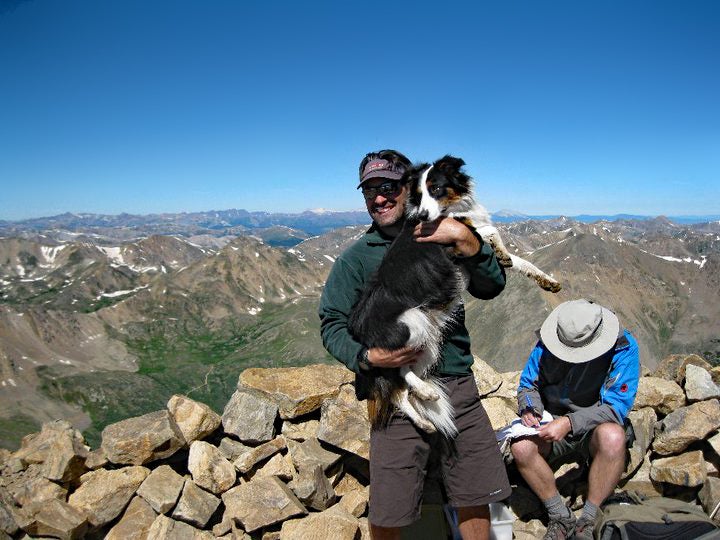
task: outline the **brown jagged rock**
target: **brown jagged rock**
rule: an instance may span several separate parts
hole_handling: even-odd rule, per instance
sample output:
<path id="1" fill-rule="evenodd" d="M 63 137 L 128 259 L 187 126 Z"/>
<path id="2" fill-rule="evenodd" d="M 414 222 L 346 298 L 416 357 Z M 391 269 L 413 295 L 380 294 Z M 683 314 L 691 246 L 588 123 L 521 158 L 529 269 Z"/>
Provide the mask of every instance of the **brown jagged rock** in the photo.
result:
<path id="1" fill-rule="evenodd" d="M 625 478 L 620 484 L 623 489 L 635 491 L 646 497 L 653 497 L 662 496 L 663 491 L 661 483 L 652 480 L 651 475 L 651 468 L 652 466 L 650 458 L 651 453 L 648 452 L 640 466 L 631 476 Z"/>
<path id="2" fill-rule="evenodd" d="M 253 477 L 266 476 L 276 476 L 284 481 L 289 481 L 297 474 L 295 470 L 289 455 L 285 455 L 277 453 L 254 472 Z"/>
<path id="3" fill-rule="evenodd" d="M 120 519 L 106 535 L 104 540 L 146 540 L 149 531 L 157 516 L 157 514 L 146 500 L 136 495 L 131 501 Z"/>
<path id="4" fill-rule="evenodd" d="M 238 388 L 244 387 L 260 391 L 275 402 L 278 406 L 280 417 L 284 419 L 290 419 L 307 414 L 319 408 L 325 400 L 336 395 L 341 385 L 354 381 L 354 374 L 341 366 L 318 364 L 301 367 L 279 368 L 250 368 L 242 372 L 239 378 Z"/>
<path id="5" fill-rule="evenodd" d="M 674 454 L 684 450 L 693 442 L 703 440 L 707 435 L 720 427 L 720 401 L 716 399 L 699 402 L 679 409 L 667 415 L 660 423 L 660 433 L 656 435 L 652 448 L 656 452 L 662 455 Z"/>
<path id="6" fill-rule="evenodd" d="M 629 412 L 628 417 L 632 425 L 635 436 L 635 439 L 629 451 L 630 458 L 626 466 L 623 478 L 629 477 L 636 471 L 643 461 L 648 450 L 653 440 L 655 425 L 657 421 L 657 415 L 654 409 L 650 407 L 646 407 L 639 410 L 633 410 Z"/>
<path id="7" fill-rule="evenodd" d="M 707 475 L 702 453 L 698 450 L 679 455 L 653 460 L 650 472 L 651 479 L 657 482 L 662 482 L 685 487 L 693 487 L 700 486 L 707 480 Z"/>
<path id="8" fill-rule="evenodd" d="M 174 520 L 164 515 L 158 515 L 148 531 L 147 540 L 214 540 L 214 537 L 210 531 L 203 531 L 183 522 Z"/>
<path id="9" fill-rule="evenodd" d="M 203 529 L 221 503 L 220 499 L 211 493 L 202 489 L 196 484 L 192 480 L 188 479 L 185 483 L 178 503 L 172 514 L 172 518 L 186 522 Z"/>
<path id="10" fill-rule="evenodd" d="M 14 534 L 18 529 L 18 525 L 15 518 L 15 511 L 17 510 L 17 506 L 12 496 L 4 487 L 0 486 L 0 531 L 9 534 Z"/>
<path id="11" fill-rule="evenodd" d="M 207 405 L 193 400 L 183 395 L 173 395 L 167 403 L 167 407 L 173 417 L 181 432 L 185 441 L 189 445 L 194 441 L 203 439 L 215 431 L 221 425 L 221 417 Z"/>
<path id="12" fill-rule="evenodd" d="M 196 441 L 191 444 L 188 460 L 188 469 L 192 476 L 194 482 L 201 487 L 216 494 L 223 493 L 232 487 L 235 483 L 237 475 L 234 467 L 215 446 L 203 441 Z"/>
<path id="13" fill-rule="evenodd" d="M 260 477 L 243 484 L 234 487 L 221 495 L 225 508 L 223 519 L 237 520 L 246 532 L 251 533 L 261 528 L 285 521 L 290 518 L 308 513 L 305 508 L 286 485 L 276 477 Z"/>
<path id="14" fill-rule="evenodd" d="M 320 421 L 313 419 L 302 422 L 295 423 L 289 420 L 284 421 L 281 430 L 281 434 L 288 439 L 303 441 L 309 438 L 317 438 L 320 425 Z"/>
<path id="15" fill-rule="evenodd" d="M 471 368 L 475 382 L 477 386 L 480 397 L 484 397 L 489 395 L 498 390 L 503 383 L 503 379 L 497 371 L 479 357 L 474 356 L 474 362 Z"/>
<path id="16" fill-rule="evenodd" d="M 325 472 L 340 459 L 341 455 L 323 448 L 317 439 L 309 439 L 302 442 L 288 440 L 287 443 L 288 450 L 295 468 L 299 471 L 307 468 L 311 469 L 319 465 Z"/>
<path id="17" fill-rule="evenodd" d="M 347 510 L 352 515 L 357 518 L 361 517 L 367 510 L 369 499 L 369 487 L 362 487 L 362 488 L 345 493 L 341 498 L 338 504 Z"/>
<path id="18" fill-rule="evenodd" d="M 685 393 L 678 383 L 672 380 L 668 380 L 663 378 L 650 376 L 640 378 L 637 392 L 633 408 L 638 411 L 643 408 L 650 407 L 659 413 L 665 415 L 681 407 L 685 406 L 686 402 Z"/>
<path id="19" fill-rule="evenodd" d="M 259 392 L 245 389 L 237 389 L 225 407 L 222 417 L 222 423 L 225 433 L 235 436 L 243 442 L 254 444 L 266 442 L 274 438 L 274 423 L 278 413 L 278 407 L 275 402 Z"/>
<path id="20" fill-rule="evenodd" d="M 335 493 L 330 481 L 325 475 L 320 465 L 300 469 L 296 477 L 287 485 L 302 503 L 307 507 L 317 510 L 324 510 L 334 504 L 336 497 Z"/>
<path id="21" fill-rule="evenodd" d="M 675 381 L 678 384 L 682 385 L 685 378 L 685 374 L 687 365 L 692 364 L 709 370 L 713 367 L 701 357 L 695 354 L 671 354 L 661 361 L 653 373 L 653 376 Z"/>
<path id="22" fill-rule="evenodd" d="M 317 435 L 318 439 L 369 460 L 370 424 L 368 418 L 366 403 L 356 401 L 353 385 L 346 384 L 342 386 L 336 397 L 328 399 L 322 404 L 320 426 Z"/>
<path id="23" fill-rule="evenodd" d="M 161 465 L 152 471 L 143 482 L 137 490 L 137 494 L 148 502 L 155 512 L 165 514 L 174 507 L 183 488 L 185 480 L 168 465 Z"/>
<path id="24" fill-rule="evenodd" d="M 490 420 L 491 425 L 494 430 L 500 429 L 506 426 L 518 418 L 517 413 L 517 402 L 515 398 L 511 399 L 504 397 L 498 397 L 494 395 L 482 399 L 481 402 Z"/>
<path id="25" fill-rule="evenodd" d="M 63 501 L 53 499 L 25 507 L 23 511 L 29 511 L 28 521 L 22 525 L 24 531 L 34 536 L 58 538 L 62 540 L 72 540 L 82 538 L 87 530 L 88 522 L 84 512 Z"/>
<path id="26" fill-rule="evenodd" d="M 51 453 L 57 450 L 56 444 L 58 439 L 69 440 L 73 442 L 72 446 L 84 447 L 84 440 L 79 431 L 75 430 L 69 422 L 62 420 L 42 424 L 41 432 L 28 435 L 22 438 L 21 448 L 10 456 L 10 459 L 20 459 L 24 464 L 43 463 L 47 460 Z M 55 464 L 54 467 L 60 466 Z"/>
<path id="27" fill-rule="evenodd" d="M 241 455 L 234 463 L 235 468 L 242 474 L 248 473 L 255 465 L 282 450 L 286 448 L 285 438 L 277 437 L 271 441 L 260 445 Z"/>
<path id="28" fill-rule="evenodd" d="M 161 410 L 125 420 L 106 426 L 102 433 L 102 448 L 106 454 L 109 461 L 115 464 L 142 465 L 150 462 L 169 457 L 185 445 L 182 434 L 169 411 Z"/>
<path id="29" fill-rule="evenodd" d="M 704 484 L 699 493 L 698 497 L 704 510 L 708 515 L 712 514 L 713 520 L 720 525 L 720 478 L 709 477 Z"/>
<path id="30" fill-rule="evenodd" d="M 312 514 L 304 519 L 289 520 L 284 522 L 279 536 L 284 540 L 354 540 L 359 530 L 359 520 L 340 505 L 336 505 L 331 508 L 321 512 Z"/>
<path id="31" fill-rule="evenodd" d="M 121 513 L 150 472 L 147 468 L 139 466 L 131 466 L 109 471 L 102 469 L 86 473 L 81 479 L 81 484 L 68 500 L 70 505 L 85 513 L 88 517 L 88 522 L 94 526 L 100 526 L 110 522 Z"/>

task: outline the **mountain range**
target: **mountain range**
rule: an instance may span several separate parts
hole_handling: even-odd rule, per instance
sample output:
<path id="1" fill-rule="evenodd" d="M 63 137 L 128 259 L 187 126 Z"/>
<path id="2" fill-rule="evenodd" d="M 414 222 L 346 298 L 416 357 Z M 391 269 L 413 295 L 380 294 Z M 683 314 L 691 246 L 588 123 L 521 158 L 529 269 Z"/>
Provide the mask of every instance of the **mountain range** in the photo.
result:
<path id="1" fill-rule="evenodd" d="M 274 214 L 234 212 L 237 222 L 220 213 L 179 214 L 183 219 L 133 216 L 58 216 L 43 222 L 3 224 L 0 246 L 0 446 L 14 447 L 23 434 L 36 430 L 41 422 L 56 418 L 69 419 L 93 441 L 106 423 L 162 408 L 171 394 L 182 392 L 221 410 L 234 390 L 238 373 L 249 366 L 285 366 L 334 361 L 323 349 L 318 334 L 317 303 L 328 272 L 337 256 L 367 229 L 368 214 L 316 212 L 301 219 L 296 215 L 286 222 Z M 520 369 L 536 339 L 534 333 L 551 309 L 564 300 L 586 296 L 612 308 L 640 342 L 642 363 L 651 368 L 669 353 L 698 353 L 716 365 L 720 360 L 720 222 L 681 224 L 666 218 L 601 220 L 591 223 L 564 217 L 540 220 L 530 219 L 498 224 L 506 245 L 560 280 L 564 289 L 556 295 L 542 291 L 527 279 L 509 272 L 506 290 L 491 302 L 466 298 L 467 321 L 473 341 L 473 352 L 501 371 Z"/>

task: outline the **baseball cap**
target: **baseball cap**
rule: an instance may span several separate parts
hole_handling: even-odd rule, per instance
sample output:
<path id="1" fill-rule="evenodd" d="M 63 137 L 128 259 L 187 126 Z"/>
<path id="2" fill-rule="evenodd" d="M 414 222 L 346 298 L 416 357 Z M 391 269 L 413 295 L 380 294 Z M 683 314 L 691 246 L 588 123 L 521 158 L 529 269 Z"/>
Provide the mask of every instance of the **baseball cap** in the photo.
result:
<path id="1" fill-rule="evenodd" d="M 358 188 L 362 186 L 363 183 L 373 178 L 385 178 L 393 180 L 400 180 L 406 171 L 406 167 L 401 163 L 394 163 L 388 160 L 380 158 L 369 160 L 364 167 L 360 177 L 361 180 Z"/>

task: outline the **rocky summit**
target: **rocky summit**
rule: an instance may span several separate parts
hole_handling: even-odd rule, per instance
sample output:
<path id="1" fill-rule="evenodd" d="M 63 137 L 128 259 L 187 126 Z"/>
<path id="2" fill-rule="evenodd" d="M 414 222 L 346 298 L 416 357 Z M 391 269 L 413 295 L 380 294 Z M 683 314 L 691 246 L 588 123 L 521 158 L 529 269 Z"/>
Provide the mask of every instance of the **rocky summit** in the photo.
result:
<path id="1" fill-rule="evenodd" d="M 340 367 L 320 364 L 296 368 L 249 369 L 240 375 L 236 390 L 222 414 L 186 396 L 174 395 L 164 409 L 111 424 L 103 430 L 101 446 L 91 450 L 78 430 L 65 421 L 45 423 L 40 432 L 26 436 L 17 451 L 0 450 L 0 539 L 16 538 L 199 539 L 368 539 L 369 426 L 365 404 L 354 399 L 351 373 Z M 720 524 L 717 508 L 720 503 L 720 402 L 717 396 L 718 372 L 697 355 L 670 355 L 642 378 L 636 406 L 629 415 L 636 435 L 619 489 L 630 489 L 651 497 L 662 495 L 697 503 Z M 472 369 L 484 404 L 496 431 L 516 417 L 514 398 L 519 372 L 499 373 L 478 357 Z M 514 492 L 506 504 L 516 518 L 513 527 L 515 538 L 539 538 L 544 532 L 542 505 L 508 464 Z M 583 505 L 588 471 L 581 465 L 564 465 L 556 473 L 559 488 L 567 504 L 576 511 Z"/>

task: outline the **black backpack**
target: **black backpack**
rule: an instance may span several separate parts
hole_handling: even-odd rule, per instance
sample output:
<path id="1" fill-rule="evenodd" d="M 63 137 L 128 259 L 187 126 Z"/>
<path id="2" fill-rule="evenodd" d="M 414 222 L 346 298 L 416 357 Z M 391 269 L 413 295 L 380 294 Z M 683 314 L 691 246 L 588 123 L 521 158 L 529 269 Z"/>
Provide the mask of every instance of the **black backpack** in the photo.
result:
<path id="1" fill-rule="evenodd" d="M 602 540 L 712 540 L 720 539 L 720 529 L 699 506 L 674 499 L 663 497 L 646 497 L 631 491 L 627 491 L 609 497 L 602 508 L 602 515 L 598 519 L 595 526 L 595 538 Z"/>

